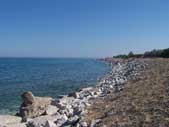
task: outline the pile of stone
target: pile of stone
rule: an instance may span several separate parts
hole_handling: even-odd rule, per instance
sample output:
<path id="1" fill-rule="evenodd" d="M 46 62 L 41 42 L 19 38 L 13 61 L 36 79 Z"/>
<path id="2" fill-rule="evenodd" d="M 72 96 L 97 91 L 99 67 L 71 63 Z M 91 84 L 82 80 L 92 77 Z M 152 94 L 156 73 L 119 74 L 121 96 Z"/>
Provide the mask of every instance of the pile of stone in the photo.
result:
<path id="1" fill-rule="evenodd" d="M 145 64 L 142 60 L 130 60 L 132 61 L 127 61 L 123 62 L 117 61 L 112 67 L 112 71 L 109 73 L 99 81 L 96 87 L 92 87 L 84 88 L 76 92 L 72 93 L 68 94 L 70 95 L 61 96 L 57 99 L 53 99 L 48 97 L 36 97 L 30 92 L 26 92 L 22 94 L 23 103 L 21 105 L 20 110 L 16 117 L 12 116 L 16 118 L 17 119 L 12 121 L 14 122 L 9 121 L 5 121 L 5 116 L 0 117 L 0 126 L 7 127 L 87 127 L 89 126 L 94 127 L 97 122 L 98 121 L 93 121 L 91 125 L 87 125 L 87 123 L 81 120 L 87 111 L 85 107 L 90 106 L 90 100 L 97 97 L 106 95 L 113 91 L 113 92 L 117 92 L 121 91 L 124 87 L 124 84 L 127 80 L 135 78 L 146 66 L 146 62 Z"/>
<path id="2" fill-rule="evenodd" d="M 113 91 L 117 92 L 121 91 L 124 87 L 124 83 L 128 80 L 135 79 L 143 70 L 144 72 L 144 70 L 147 65 L 147 62 L 146 64 L 143 60 L 135 59 L 137 60 L 125 61 L 120 61 L 115 64 L 117 65 L 112 64 L 112 71 L 104 77 L 101 80 L 98 85 L 99 88 L 100 86 L 101 91 L 106 94 L 113 90 Z"/>

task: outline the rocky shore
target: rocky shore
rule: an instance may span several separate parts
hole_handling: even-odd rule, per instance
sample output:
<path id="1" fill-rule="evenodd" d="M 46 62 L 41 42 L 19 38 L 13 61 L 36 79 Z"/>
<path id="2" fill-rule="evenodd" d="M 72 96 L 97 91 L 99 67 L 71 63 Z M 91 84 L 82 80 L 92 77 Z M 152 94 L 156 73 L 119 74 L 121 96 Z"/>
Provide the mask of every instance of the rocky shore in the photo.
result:
<path id="1" fill-rule="evenodd" d="M 126 82 L 124 84 L 123 90 L 120 92 L 113 92 L 102 97 L 98 97 L 90 101 L 91 102 L 89 107 L 87 107 L 87 111 L 88 111 L 85 115 L 84 121 L 89 125 L 93 125 L 96 127 L 168 127 L 169 123 L 169 59 L 159 58 L 149 58 L 145 59 L 142 59 L 148 66 L 138 74 Z"/>
<path id="2" fill-rule="evenodd" d="M 88 112 L 87 107 L 88 107 L 92 104 L 92 100 L 96 98 L 107 96 L 112 92 L 117 93 L 121 92 L 125 86 L 125 84 L 128 80 L 135 79 L 135 77 L 140 75 L 139 74 L 145 69 L 147 65 L 147 63 L 141 59 L 128 59 L 124 60 L 118 59 L 112 59 L 112 60 L 108 62 L 110 63 L 112 67 L 112 71 L 108 73 L 104 78 L 98 79 L 98 84 L 94 87 L 83 88 L 80 90 L 76 92 L 61 96 L 57 99 L 53 99 L 49 97 L 43 98 L 45 97 L 36 97 L 30 92 L 26 92 L 22 94 L 23 103 L 21 104 L 20 109 L 16 116 L 0 116 L 0 127 L 89 127 L 95 127 L 99 121 L 98 119 L 93 119 L 91 123 L 86 122 L 84 118 Z"/>

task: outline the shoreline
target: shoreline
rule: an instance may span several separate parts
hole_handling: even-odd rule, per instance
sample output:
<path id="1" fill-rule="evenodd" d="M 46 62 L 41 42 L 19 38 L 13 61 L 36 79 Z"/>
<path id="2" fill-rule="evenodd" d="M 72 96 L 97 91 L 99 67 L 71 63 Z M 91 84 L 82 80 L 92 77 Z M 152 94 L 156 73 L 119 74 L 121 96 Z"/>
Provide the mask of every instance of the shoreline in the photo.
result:
<path id="1" fill-rule="evenodd" d="M 24 92 L 29 91 L 33 91 L 34 95 L 43 97 L 45 96 L 49 96 L 53 98 L 57 98 L 57 96 L 61 95 L 65 95 L 69 93 L 85 87 L 92 86 L 96 86 L 97 78 L 104 76 L 111 69 L 103 62 L 98 61 L 94 59 L 66 59 L 62 60 L 58 59 L 54 59 L 44 60 L 46 59 L 38 60 L 33 60 L 28 59 L 24 60 L 17 60 L 19 59 L 14 60 L 8 59 L 10 60 L 1 60 L 0 68 L 2 68 L 1 74 L 1 86 L 0 90 L 1 92 L 0 103 L 1 101 L 0 108 L 0 115 L 14 115 L 19 108 L 21 101 L 20 95 Z"/>
<path id="2" fill-rule="evenodd" d="M 38 117 L 34 118 L 33 119 L 28 117 L 27 121 L 28 122 L 20 124 L 24 127 L 27 124 L 28 127 L 38 127 L 42 126 L 49 127 L 46 125 L 50 125 L 48 126 L 51 127 L 50 124 L 57 127 L 62 126 L 80 126 L 84 127 L 89 126 L 84 120 L 83 122 L 83 116 L 87 113 L 86 108 L 90 106 L 91 105 L 89 101 L 95 98 L 103 96 L 106 96 L 112 92 L 119 92 L 123 90 L 125 82 L 133 78 L 137 75 L 143 70 L 144 70 L 147 65 L 143 60 L 139 59 L 129 59 L 125 60 L 113 59 L 111 63 L 113 65 L 112 68 L 111 72 L 108 73 L 105 77 L 101 78 L 96 87 L 91 87 L 83 88 L 80 90 L 76 92 L 68 94 L 69 95 L 60 96 L 60 99 L 56 99 L 51 101 L 53 102 L 48 105 L 49 109 L 45 109 L 50 111 L 50 113 L 43 115 L 39 115 Z M 10 127 L 8 124 L 6 127 Z M 107 61 L 105 60 L 105 62 L 109 62 Z M 17 127 L 19 123 L 17 123 Z M 97 121 L 94 122 L 97 123 Z"/>

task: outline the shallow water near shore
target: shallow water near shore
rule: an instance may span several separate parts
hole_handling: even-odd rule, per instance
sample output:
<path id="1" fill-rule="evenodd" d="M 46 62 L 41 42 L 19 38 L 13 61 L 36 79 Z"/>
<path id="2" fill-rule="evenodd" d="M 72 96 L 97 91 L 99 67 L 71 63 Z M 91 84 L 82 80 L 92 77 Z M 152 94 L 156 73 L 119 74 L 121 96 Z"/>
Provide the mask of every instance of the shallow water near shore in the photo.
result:
<path id="1" fill-rule="evenodd" d="M 20 102 L 21 104 L 20 95 L 25 91 L 31 91 L 37 96 L 50 96 L 55 98 L 59 95 L 67 94 L 76 90 L 83 87 L 92 86 L 96 85 L 97 79 L 99 77 L 101 77 L 110 71 L 110 67 L 104 63 L 93 59 L 87 59 L 77 58 L 79 59 L 71 58 L 0 58 L 0 114 L 14 114 L 19 108 Z"/>

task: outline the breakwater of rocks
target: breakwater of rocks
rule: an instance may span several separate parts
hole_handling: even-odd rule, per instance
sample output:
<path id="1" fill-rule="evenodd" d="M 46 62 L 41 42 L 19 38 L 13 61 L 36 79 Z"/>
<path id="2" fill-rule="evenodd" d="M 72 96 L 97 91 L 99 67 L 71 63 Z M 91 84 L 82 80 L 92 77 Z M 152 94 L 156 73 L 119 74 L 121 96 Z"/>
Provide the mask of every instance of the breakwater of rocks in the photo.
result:
<path id="1" fill-rule="evenodd" d="M 125 82 L 126 82 L 131 79 L 133 79 L 140 74 L 140 72 L 144 71 L 144 70 L 147 65 L 142 59 L 132 59 L 122 60 L 114 59 L 111 61 L 109 60 L 110 65 L 111 63 L 112 68 L 111 72 L 108 73 L 105 77 L 98 79 L 98 84 L 94 87 L 83 88 L 80 90 L 70 94 L 61 96 L 57 99 L 39 97 L 35 97 L 31 92 L 27 92 L 22 95 L 23 102 L 17 115 L 18 116 L 0 116 L 0 127 L 56 127 L 87 127 L 89 126 L 94 127 L 97 122 L 97 120 L 93 120 L 91 124 L 89 125 L 84 121 L 82 119 L 86 112 L 87 112 L 86 107 L 90 106 L 90 100 L 101 96 L 105 96 L 112 92 L 118 92 L 122 91 L 125 86 Z"/>

